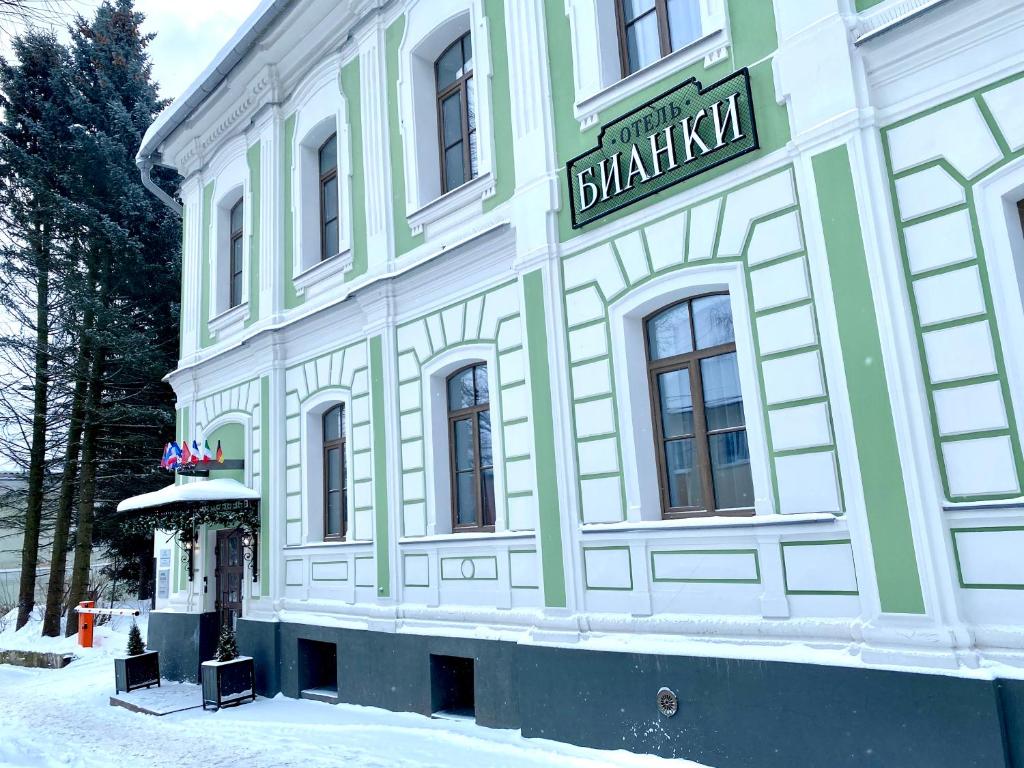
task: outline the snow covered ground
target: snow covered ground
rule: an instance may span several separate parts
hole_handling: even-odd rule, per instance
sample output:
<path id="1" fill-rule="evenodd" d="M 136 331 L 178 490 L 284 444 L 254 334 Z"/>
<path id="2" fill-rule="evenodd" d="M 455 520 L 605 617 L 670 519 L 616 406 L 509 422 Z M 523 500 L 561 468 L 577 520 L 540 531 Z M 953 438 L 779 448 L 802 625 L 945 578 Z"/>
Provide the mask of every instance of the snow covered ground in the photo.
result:
<path id="1" fill-rule="evenodd" d="M 695 763 L 615 752 L 584 749 L 548 741 L 523 739 L 518 732 L 488 729 L 465 722 L 446 721 L 364 707 L 322 704 L 276 697 L 213 713 L 194 709 L 158 718 L 108 706 L 113 691 L 113 657 L 123 652 L 131 619 L 115 619 L 111 625 L 97 627 L 97 647 L 90 650 L 75 649 L 74 639 L 38 639 L 38 625 L 30 624 L 20 633 L 0 632 L 0 647 L 55 651 L 75 650 L 80 657 L 63 670 L 26 669 L 0 664 L 0 768 L 97 768 L 224 767 L 245 766 L 249 768 L 343 766 L 347 768 L 607 768 L 701 768 Z"/>

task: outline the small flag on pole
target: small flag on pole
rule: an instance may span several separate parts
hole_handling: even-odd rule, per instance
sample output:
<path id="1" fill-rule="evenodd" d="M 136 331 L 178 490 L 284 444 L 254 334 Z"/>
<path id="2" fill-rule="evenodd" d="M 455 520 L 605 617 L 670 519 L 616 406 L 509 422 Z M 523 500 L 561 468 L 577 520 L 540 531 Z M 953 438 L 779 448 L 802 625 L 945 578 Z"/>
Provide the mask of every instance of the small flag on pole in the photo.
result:
<path id="1" fill-rule="evenodd" d="M 180 459 L 183 464 L 187 464 L 191 463 L 192 458 L 187 441 L 182 441 L 182 447 Z"/>
<path id="2" fill-rule="evenodd" d="M 192 445 L 192 450 L 191 463 L 196 464 L 202 459 L 201 451 L 196 440 L 193 438 Z"/>
<path id="3" fill-rule="evenodd" d="M 208 440 L 204 440 L 202 451 L 202 459 L 203 463 L 209 463 L 213 458 L 213 454 L 210 447 Z"/>
<path id="4" fill-rule="evenodd" d="M 221 444 L 221 440 L 218 440 L 215 457 L 217 463 L 224 464 L 224 455 Z"/>
<path id="5" fill-rule="evenodd" d="M 163 469 L 167 469 L 170 456 L 170 443 L 167 443 L 165 446 L 160 463 L 160 467 Z"/>

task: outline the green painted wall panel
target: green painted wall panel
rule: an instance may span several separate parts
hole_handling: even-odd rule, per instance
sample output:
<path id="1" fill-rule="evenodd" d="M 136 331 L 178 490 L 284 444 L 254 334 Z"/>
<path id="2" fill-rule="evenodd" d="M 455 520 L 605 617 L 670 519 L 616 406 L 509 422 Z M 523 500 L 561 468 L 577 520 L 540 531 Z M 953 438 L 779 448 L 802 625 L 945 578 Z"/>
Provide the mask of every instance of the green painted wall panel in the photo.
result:
<path id="1" fill-rule="evenodd" d="M 359 59 L 356 58 L 342 69 L 340 76 L 340 87 L 346 103 L 352 154 L 352 173 L 351 206 L 352 216 L 351 243 L 353 259 L 353 266 L 345 275 L 346 283 L 365 274 L 368 268 L 366 200 L 365 191 L 365 165 L 363 153 L 363 139 L 361 110 L 360 69 Z"/>
<path id="2" fill-rule="evenodd" d="M 839 329 L 840 344 L 845 369 L 876 575 L 883 612 L 922 614 L 925 609 L 894 422 L 882 355 L 879 327 L 874 306 L 848 150 L 845 145 L 814 156 L 812 162 Z"/>
<path id="3" fill-rule="evenodd" d="M 262 376 L 260 382 L 260 460 L 261 518 L 260 553 L 261 591 L 264 598 L 270 594 L 270 529 L 270 509 L 271 505 L 270 478 L 270 376 Z"/>
<path id="4" fill-rule="evenodd" d="M 862 12 L 882 3 L 885 0 L 855 0 L 855 10 L 858 12 Z"/>
<path id="5" fill-rule="evenodd" d="M 548 349 L 548 335 L 542 270 L 538 269 L 526 274 L 523 279 L 524 307 L 528 353 L 529 374 L 534 436 L 534 452 L 541 561 L 545 603 L 546 607 L 565 607 L 567 603 L 562 543 L 561 519 L 556 472 L 556 456 Z"/>
<path id="6" fill-rule="evenodd" d="M 382 337 L 378 335 L 369 340 L 370 368 L 371 411 L 373 438 L 373 468 L 375 531 L 374 537 L 378 592 L 378 597 L 390 597 L 390 578 L 387 471 L 385 416 L 384 412 L 386 393 L 384 381 Z"/>
<path id="7" fill-rule="evenodd" d="M 245 327 L 250 326 L 258 320 L 260 315 L 260 270 L 261 254 L 260 250 L 261 224 L 261 144 L 257 142 L 247 150 L 247 156 L 250 187 L 250 199 L 249 204 L 251 215 L 249 277 L 249 317 Z"/>
<path id="8" fill-rule="evenodd" d="M 491 85 L 494 144 L 495 149 L 494 168 L 496 187 L 496 194 L 484 202 L 484 210 L 489 211 L 508 200 L 515 191 L 515 167 L 513 146 L 508 43 L 504 9 L 506 0 L 484 0 L 484 14 L 488 23 L 492 68 Z"/>
<path id="9" fill-rule="evenodd" d="M 294 141 L 297 114 L 293 113 L 285 119 L 283 129 L 281 159 L 282 188 L 283 194 L 282 207 L 284 287 L 284 302 L 287 310 L 303 304 L 303 298 L 296 293 L 293 280 L 295 276 L 293 267 L 294 249 L 294 236 L 293 191 L 292 171 L 294 159 Z"/>

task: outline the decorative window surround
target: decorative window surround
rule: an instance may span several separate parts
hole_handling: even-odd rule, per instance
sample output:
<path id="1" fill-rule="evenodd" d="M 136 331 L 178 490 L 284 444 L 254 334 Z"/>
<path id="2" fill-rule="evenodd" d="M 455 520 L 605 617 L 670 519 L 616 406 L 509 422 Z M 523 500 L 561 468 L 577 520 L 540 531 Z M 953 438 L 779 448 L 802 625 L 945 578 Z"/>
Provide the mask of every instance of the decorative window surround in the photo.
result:
<path id="1" fill-rule="evenodd" d="M 493 119 L 491 83 L 493 73 L 488 25 L 481 0 L 431 0 L 414 3 L 408 12 L 405 34 L 399 49 L 399 69 L 398 92 L 400 121 L 406 177 L 406 214 L 416 235 L 424 226 L 459 208 L 442 205 L 433 218 L 421 215 L 431 202 L 441 199 L 441 182 L 437 132 L 437 112 L 434 64 L 438 57 L 452 42 L 468 32 L 472 35 L 474 80 L 476 84 L 477 156 L 478 178 L 447 194 L 455 194 L 472 185 L 482 200 L 493 194 L 493 179 L 488 185 L 491 191 L 480 194 L 479 179 L 494 176 Z"/>
<path id="2" fill-rule="evenodd" d="M 445 229 L 478 217 L 483 214 L 482 202 L 495 194 L 495 184 L 492 175 L 488 174 L 480 175 L 455 189 L 435 199 L 409 215 L 407 219 L 414 235 L 418 235 L 435 223 L 443 222 Z"/>
<path id="3" fill-rule="evenodd" d="M 334 55 L 316 68 L 297 89 L 289 104 L 296 114 L 292 175 L 294 225 L 293 232 L 293 271 L 295 288 L 301 295 L 310 285 L 338 275 L 336 262 L 327 274 L 316 272 L 317 267 L 334 261 L 335 256 L 321 262 L 319 180 L 319 149 L 333 133 L 337 134 L 338 161 L 337 165 L 339 202 L 339 255 L 348 255 L 347 263 L 341 265 L 341 272 L 351 268 L 352 199 L 352 157 L 347 108 L 339 83 L 340 59 Z M 324 292 L 339 287 L 340 278 L 323 285 Z"/>
<path id="4" fill-rule="evenodd" d="M 597 123 L 600 112 L 658 81 L 671 72 L 675 72 L 703 59 L 705 67 L 717 63 L 727 55 L 731 40 L 728 32 L 724 0 L 700 0 L 702 34 L 697 39 L 646 67 L 626 77 L 622 77 L 615 3 L 620 0 L 565 0 L 571 29 L 576 96 L 575 115 L 583 131 Z"/>
<path id="5" fill-rule="evenodd" d="M 352 402 L 351 389 L 339 387 L 326 387 L 304 400 L 300 407 L 300 419 L 301 435 L 300 449 L 303 459 L 301 468 L 304 492 L 302 498 L 303 531 L 307 544 L 330 544 L 353 543 L 360 539 L 366 541 L 365 531 L 356 532 L 355 517 L 355 496 L 353 477 Z M 344 406 L 345 451 L 344 464 L 348 471 L 349 480 L 345 495 L 345 508 L 348 514 L 348 529 L 344 540 L 324 542 L 323 442 L 322 416 L 331 408 L 339 404 Z"/>
<path id="6" fill-rule="evenodd" d="M 220 336 L 231 336 L 243 329 L 250 316 L 248 302 L 244 302 L 219 314 L 208 322 L 210 333 L 213 338 Z"/>
<path id="7" fill-rule="evenodd" d="M 224 148 L 217 162 L 210 168 L 210 177 L 214 184 L 213 205 L 210 226 L 210 238 L 211 248 L 209 269 L 211 333 L 215 320 L 226 316 L 231 318 L 220 323 L 218 329 L 221 336 L 236 329 L 233 320 L 237 319 L 230 306 L 230 212 L 239 201 L 243 200 L 243 266 L 241 306 L 247 305 L 250 300 L 251 241 L 253 217 L 251 188 L 246 154 L 248 147 L 244 138 L 240 137 Z M 238 324 L 237 330 L 241 330 L 242 325 Z"/>

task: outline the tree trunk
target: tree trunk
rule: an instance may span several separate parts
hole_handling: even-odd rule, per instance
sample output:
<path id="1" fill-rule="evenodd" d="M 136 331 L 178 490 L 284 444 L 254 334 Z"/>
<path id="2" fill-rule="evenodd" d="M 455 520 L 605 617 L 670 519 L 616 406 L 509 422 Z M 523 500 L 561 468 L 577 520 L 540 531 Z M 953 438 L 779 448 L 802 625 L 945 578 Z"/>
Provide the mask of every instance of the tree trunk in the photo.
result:
<path id="1" fill-rule="evenodd" d="M 101 423 L 100 409 L 104 379 L 105 351 L 101 344 L 96 344 L 90 366 L 84 424 L 82 435 L 82 454 L 78 521 L 72 579 L 67 601 L 66 637 L 77 633 L 78 618 L 73 609 L 84 598 L 88 587 L 91 561 L 93 520 L 95 499 L 98 437 Z"/>
<path id="2" fill-rule="evenodd" d="M 58 637 L 60 633 L 60 620 L 64 603 L 64 594 L 71 518 L 81 445 L 88 383 L 90 336 L 92 332 L 92 307 L 87 305 L 83 319 L 83 327 L 74 372 L 75 382 L 71 406 L 67 450 L 64 460 L 56 519 L 46 604 L 42 632 L 43 636 Z"/>
<path id="3" fill-rule="evenodd" d="M 28 621 L 35 604 L 35 597 L 45 474 L 47 402 L 49 386 L 49 274 L 48 229 L 43 223 L 34 228 L 37 236 L 33 245 L 36 261 L 36 343 L 34 367 L 32 431 L 27 495 L 16 629 L 21 629 Z"/>

